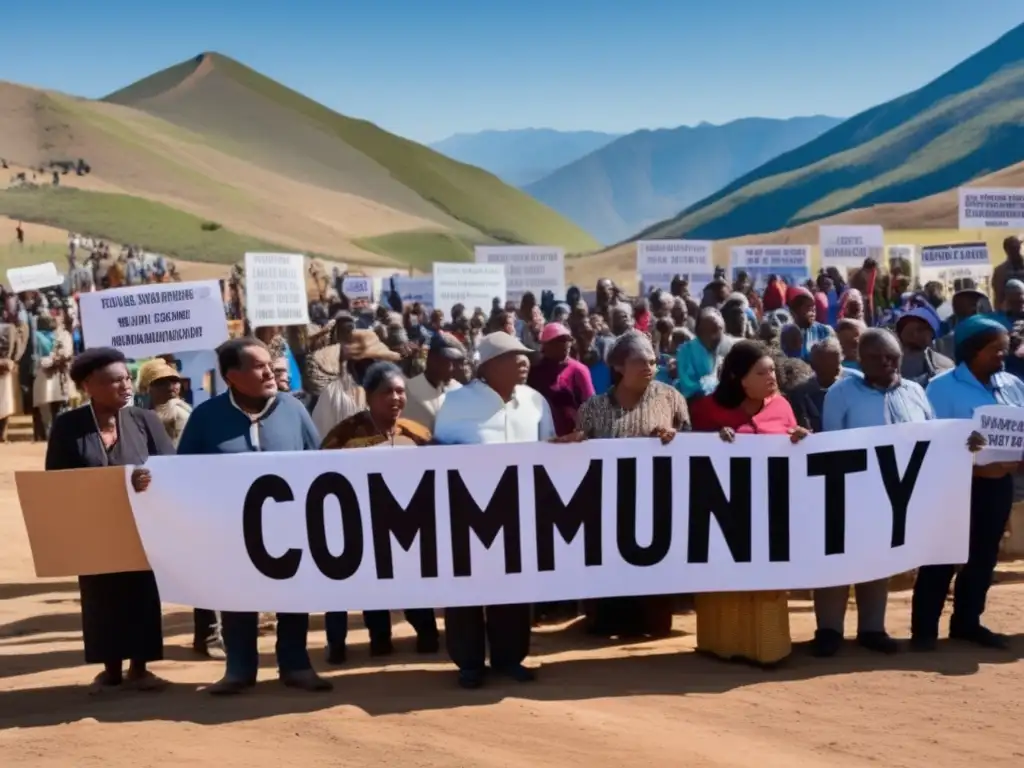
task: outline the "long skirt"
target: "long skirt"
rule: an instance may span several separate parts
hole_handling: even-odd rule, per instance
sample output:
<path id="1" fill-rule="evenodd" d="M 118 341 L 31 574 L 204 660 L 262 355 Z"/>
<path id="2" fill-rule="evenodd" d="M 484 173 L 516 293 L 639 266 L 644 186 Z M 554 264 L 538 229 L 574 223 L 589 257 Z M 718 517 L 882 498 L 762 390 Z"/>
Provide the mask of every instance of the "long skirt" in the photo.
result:
<path id="1" fill-rule="evenodd" d="M 157 661 L 163 658 L 162 620 L 159 594 L 154 575 L 149 571 L 79 576 L 83 635 L 86 664 L 118 663 L 126 660 L 141 662 Z"/>
<path id="2" fill-rule="evenodd" d="M 586 602 L 587 632 L 597 636 L 608 637 L 617 636 L 623 638 L 654 637 L 666 637 L 671 633 L 674 599 L 671 595 L 604 598 Z"/>
<path id="3" fill-rule="evenodd" d="M 695 599 L 697 619 L 697 649 L 727 660 L 743 660 L 764 665 L 774 664 L 789 656 L 792 648 L 791 643 L 787 592 L 772 591 L 768 592 L 737 592 L 698 594 Z"/>

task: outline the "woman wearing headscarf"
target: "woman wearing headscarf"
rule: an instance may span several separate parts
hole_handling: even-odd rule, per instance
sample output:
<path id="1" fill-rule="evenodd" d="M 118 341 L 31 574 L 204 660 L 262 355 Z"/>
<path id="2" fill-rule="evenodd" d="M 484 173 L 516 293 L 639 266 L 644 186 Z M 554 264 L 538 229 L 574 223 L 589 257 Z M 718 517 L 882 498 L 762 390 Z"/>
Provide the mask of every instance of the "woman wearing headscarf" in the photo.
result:
<path id="1" fill-rule="evenodd" d="M 851 287 L 846 290 L 840 298 L 837 316 L 837 321 L 843 319 L 848 319 L 859 320 L 865 323 L 865 312 L 863 296 L 859 290 Z"/>
<path id="2" fill-rule="evenodd" d="M 696 337 L 677 348 L 676 359 L 677 389 L 687 401 L 710 394 L 718 384 L 718 370 L 732 343 L 731 339 L 726 338 L 724 321 L 720 312 L 711 306 L 700 310 L 696 328 Z"/>
<path id="3" fill-rule="evenodd" d="M 1007 638 L 985 627 L 981 621 L 1001 542 L 1009 517 L 1014 495 L 1013 474 L 1020 468 L 1020 462 L 975 465 L 971 484 L 969 558 L 957 574 L 949 630 L 950 637 L 991 648 L 1007 648 Z M 954 330 L 956 368 L 938 375 L 928 385 L 926 392 L 938 419 L 973 419 L 976 408 L 988 405 L 1024 407 L 1024 382 L 1002 369 L 1010 341 L 1006 329 L 997 320 L 977 315 L 959 320 Z M 917 650 L 928 651 L 936 649 L 940 618 L 955 570 L 955 565 L 927 565 L 918 570 L 912 602 L 912 646 Z M 971 449 L 979 447 L 976 435 L 972 435 Z"/>
<path id="4" fill-rule="evenodd" d="M 578 429 L 586 439 L 602 439 L 644 437 L 657 437 L 664 443 L 670 442 L 678 431 L 689 431 L 690 423 L 686 401 L 674 388 L 653 380 L 657 366 L 655 351 L 646 335 L 633 329 L 619 337 L 609 349 L 608 364 L 612 371 L 612 388 L 606 393 L 589 399 L 578 411 Z M 611 637 L 665 636 L 671 631 L 673 598 L 668 596 L 607 598 L 591 601 L 587 608 L 588 631 L 592 634 Z"/>
<path id="5" fill-rule="evenodd" d="M 788 304 L 793 319 L 793 323 L 799 330 L 801 338 L 800 355 L 801 359 L 808 360 L 810 356 L 810 352 L 814 345 L 833 334 L 832 328 L 818 320 L 815 299 L 809 290 L 803 287 L 791 288 Z"/>
<path id="6" fill-rule="evenodd" d="M 327 432 L 321 447 L 325 450 L 404 446 L 423 446 L 430 443 L 431 435 L 426 427 L 401 417 L 406 404 L 406 382 L 401 370 L 393 362 L 376 362 L 367 369 L 363 378 L 367 409 L 348 417 Z M 370 635 L 370 656 L 384 656 L 393 653 L 391 620 L 389 610 L 363 611 L 363 618 Z M 417 653 L 436 653 L 439 648 L 439 635 L 433 609 L 410 609 L 405 611 L 406 620 L 415 628 L 417 636 Z M 330 664 L 343 664 L 347 657 L 346 645 L 348 621 L 347 612 L 328 612 L 324 618 L 328 645 L 327 657 Z"/>
<path id="7" fill-rule="evenodd" d="M 133 396 L 131 379 L 122 353 L 111 348 L 94 348 L 76 357 L 69 370 L 69 377 L 89 398 L 88 404 L 61 414 L 55 419 L 48 441 L 45 465 L 47 471 L 97 467 L 132 466 L 131 483 L 136 492 L 144 492 L 150 484 L 150 474 L 141 466 L 153 455 L 174 455 L 175 449 L 154 413 L 129 406 Z M 147 663 L 163 659 L 161 606 L 155 578 L 151 571 L 79 576 L 83 635 L 86 664 L 103 664 L 104 668 L 95 678 L 91 691 L 96 693 L 125 685 L 141 690 L 155 690 L 166 683 L 147 670 Z M 122 670 L 125 659 L 131 662 L 126 675 Z"/>
<path id="8" fill-rule="evenodd" d="M 783 309 L 786 305 L 786 290 L 785 285 L 776 275 L 772 275 L 768 278 L 762 303 L 764 313 L 772 312 L 776 310 Z"/>
<path id="9" fill-rule="evenodd" d="M 73 356 L 73 341 L 69 332 L 60 325 L 57 318 L 49 314 L 43 314 L 38 317 L 35 338 L 37 361 L 32 397 L 33 404 L 40 412 L 44 433 L 48 436 L 55 417 L 64 409 L 75 394 L 74 386 L 68 374 L 69 367 Z"/>
<path id="10" fill-rule="evenodd" d="M 141 367 L 138 374 L 138 386 L 141 394 L 147 396 L 149 407 L 157 416 L 172 442 L 176 447 L 190 415 L 193 409 L 181 398 L 182 385 L 180 372 L 161 357 L 145 362 Z"/>
<path id="11" fill-rule="evenodd" d="M 313 421 L 319 434 L 326 434 L 340 422 L 366 408 L 366 396 L 361 384 L 363 376 L 372 364 L 379 361 L 397 363 L 401 356 L 388 348 L 372 330 L 352 330 L 348 343 L 339 346 L 340 375 L 323 389 L 312 412 Z"/>
<path id="12" fill-rule="evenodd" d="M 733 442 L 737 435 L 788 435 L 794 444 L 810 433 L 798 424 L 789 402 L 780 394 L 775 371 L 775 362 L 768 348 L 757 342 L 744 340 L 736 343 L 726 356 L 721 369 L 719 385 L 711 395 L 694 402 L 692 406 L 693 429 L 697 431 L 717 432 L 724 441 Z M 699 594 L 696 599 L 698 649 L 726 659 L 742 658 L 761 664 L 771 664 L 783 660 L 791 651 L 787 593 L 782 591 Z"/>

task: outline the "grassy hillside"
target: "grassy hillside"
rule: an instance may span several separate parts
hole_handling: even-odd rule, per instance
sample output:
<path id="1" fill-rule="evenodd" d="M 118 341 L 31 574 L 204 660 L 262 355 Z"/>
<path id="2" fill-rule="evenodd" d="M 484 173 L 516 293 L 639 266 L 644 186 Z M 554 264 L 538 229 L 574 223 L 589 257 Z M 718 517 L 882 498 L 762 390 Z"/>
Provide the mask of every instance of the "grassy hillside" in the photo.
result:
<path id="1" fill-rule="evenodd" d="M 1024 159 L 1024 24 L 923 88 L 863 112 L 812 141 L 765 164 L 674 217 L 642 231 L 636 238 L 685 236 L 716 239 L 772 231 L 854 208 L 878 204 L 907 202 L 946 190 Z"/>
<path id="2" fill-rule="evenodd" d="M 566 216 L 605 243 L 618 242 L 647 225 L 670 216 L 768 160 L 807 142 L 842 122 L 836 118 L 817 116 L 786 119 L 745 118 L 722 125 L 705 124 L 670 129 L 637 131 L 616 140 L 524 188 L 527 192 Z"/>
<path id="3" fill-rule="evenodd" d="M 239 234 L 223 228 L 211 229 L 216 224 L 159 203 L 133 196 L 47 187 L 0 190 L 0 214 L 29 222 L 44 224 L 114 242 L 140 245 L 146 249 L 184 260 L 230 264 L 238 262 L 246 251 L 289 251 L 287 247 Z M 24 256 L 23 252 L 12 247 L 7 254 L 12 263 L 4 263 L 6 267 L 15 266 L 15 257 Z M 45 254 L 41 261 L 52 260 L 53 254 Z M 65 245 L 55 248 L 62 254 L 67 251 Z M 34 263 L 23 258 L 17 258 L 22 263 Z M 41 255 L 34 252 L 31 259 Z"/>
<path id="4" fill-rule="evenodd" d="M 231 59 L 217 54 L 207 54 L 164 71 L 108 96 L 106 101 L 142 109 L 196 132 L 218 138 L 220 148 L 244 154 L 255 162 L 274 162 L 274 158 L 265 158 L 293 136 L 308 136 L 308 141 L 292 142 L 283 153 L 293 166 L 305 152 L 308 166 L 322 164 L 329 154 L 346 155 L 348 180 L 373 175 L 373 185 L 398 184 L 408 193 L 388 188 L 388 204 L 421 216 L 426 203 L 437 223 L 458 222 L 462 227 L 447 227 L 459 234 L 512 242 L 559 244 L 572 252 L 596 248 L 596 242 L 582 230 L 522 192 L 507 185 L 488 172 L 455 161 L 421 145 L 386 132 L 370 122 L 343 116 Z M 231 148 L 223 142 L 242 136 Z M 384 173 L 372 174 L 371 163 Z M 271 122 L 260 119 L 265 113 Z"/>

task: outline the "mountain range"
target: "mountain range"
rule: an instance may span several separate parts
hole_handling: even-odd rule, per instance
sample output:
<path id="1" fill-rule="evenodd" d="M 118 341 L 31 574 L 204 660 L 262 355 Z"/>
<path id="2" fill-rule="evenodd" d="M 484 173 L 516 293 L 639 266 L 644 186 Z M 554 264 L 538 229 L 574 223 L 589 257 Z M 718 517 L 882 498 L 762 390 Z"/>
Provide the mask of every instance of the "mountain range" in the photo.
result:
<path id="1" fill-rule="evenodd" d="M 922 88 L 860 113 L 805 144 L 768 161 L 672 217 L 648 227 L 632 238 L 688 237 L 702 239 L 719 239 L 772 231 L 867 206 L 908 202 L 951 189 L 975 178 L 1024 160 L 1024 23 Z"/>
<path id="2" fill-rule="evenodd" d="M 591 251 L 598 245 L 591 236 L 530 196 L 484 170 L 451 159 L 424 146 L 385 131 L 370 122 L 341 115 L 226 56 L 207 52 L 151 75 L 98 101 L 0 82 L 0 156 L 16 167 L 37 168 L 82 157 L 91 169 L 87 176 L 66 175 L 63 185 L 0 191 L 0 213 L 198 260 L 235 262 L 248 247 L 296 249 L 354 263 L 427 269 L 434 260 L 472 260 L 472 247 L 479 243 L 554 244 L 573 252 Z"/>
<path id="3" fill-rule="evenodd" d="M 570 219 L 603 243 L 615 243 L 703 198 L 770 159 L 806 143 L 843 121 L 835 117 L 814 116 L 785 119 L 746 118 L 719 125 L 704 123 L 694 127 L 637 131 L 620 137 L 524 188 L 529 194 Z"/>
<path id="4" fill-rule="evenodd" d="M 528 128 L 519 130 L 490 130 L 473 133 L 460 133 L 431 144 L 431 148 L 456 160 L 486 169 L 511 185 L 522 187 L 538 180 L 619 138 L 622 135 L 592 131 L 560 131 L 542 128 Z"/>

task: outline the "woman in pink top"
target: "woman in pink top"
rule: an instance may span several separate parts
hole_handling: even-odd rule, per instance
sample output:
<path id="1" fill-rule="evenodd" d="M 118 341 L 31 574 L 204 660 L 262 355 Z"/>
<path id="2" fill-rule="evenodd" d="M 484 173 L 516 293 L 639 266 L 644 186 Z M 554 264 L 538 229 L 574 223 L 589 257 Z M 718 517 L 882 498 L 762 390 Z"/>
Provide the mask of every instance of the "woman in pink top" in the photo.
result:
<path id="1" fill-rule="evenodd" d="M 569 356 L 573 337 L 567 327 L 558 323 L 548 323 L 540 334 L 541 358 L 531 367 L 527 381 L 527 385 L 542 394 L 547 401 L 551 410 L 557 435 L 562 436 L 570 434 L 575 430 L 577 412 L 581 405 L 593 396 L 595 392 L 589 369 L 582 363 Z"/>

